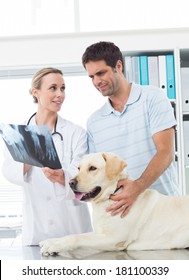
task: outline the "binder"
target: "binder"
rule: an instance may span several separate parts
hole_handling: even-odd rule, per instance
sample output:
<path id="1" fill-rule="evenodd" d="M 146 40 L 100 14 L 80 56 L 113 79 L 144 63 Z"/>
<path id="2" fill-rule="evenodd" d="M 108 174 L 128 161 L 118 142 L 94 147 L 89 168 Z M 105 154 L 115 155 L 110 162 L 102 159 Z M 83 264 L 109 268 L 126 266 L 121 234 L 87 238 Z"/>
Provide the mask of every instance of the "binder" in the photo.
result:
<path id="1" fill-rule="evenodd" d="M 134 56 L 131 58 L 132 66 L 132 74 L 133 80 L 136 84 L 140 84 L 140 65 L 139 56 Z"/>
<path id="2" fill-rule="evenodd" d="M 159 55 L 158 58 L 158 62 L 159 78 L 159 87 L 163 90 L 167 97 L 167 84 L 166 69 L 166 59 L 165 55 Z"/>
<path id="3" fill-rule="evenodd" d="M 134 81 L 133 80 L 132 73 L 132 67 L 131 56 L 125 56 L 125 73 L 126 79 L 130 82 Z"/>
<path id="4" fill-rule="evenodd" d="M 156 56 L 148 56 L 148 67 L 149 81 L 149 85 L 151 85 L 159 87 L 159 76 L 158 61 L 158 57 Z"/>
<path id="5" fill-rule="evenodd" d="M 175 80 L 174 63 L 174 56 L 172 55 L 166 55 L 166 66 L 167 82 L 167 95 L 169 99 L 175 99 L 176 97 L 175 84 Z"/>
<path id="6" fill-rule="evenodd" d="M 149 81 L 148 68 L 148 57 L 146 56 L 141 56 L 139 57 L 140 65 L 140 84 L 143 85 L 149 85 Z"/>
<path id="7" fill-rule="evenodd" d="M 184 156 L 185 166 L 189 166 L 189 135 L 188 130 L 189 132 L 189 115 L 184 115 L 183 123 L 183 127 L 184 141 Z"/>
<path id="8" fill-rule="evenodd" d="M 182 101 L 182 106 L 183 112 L 189 112 L 189 67 L 185 67 L 187 68 L 181 68 L 181 85 Z"/>

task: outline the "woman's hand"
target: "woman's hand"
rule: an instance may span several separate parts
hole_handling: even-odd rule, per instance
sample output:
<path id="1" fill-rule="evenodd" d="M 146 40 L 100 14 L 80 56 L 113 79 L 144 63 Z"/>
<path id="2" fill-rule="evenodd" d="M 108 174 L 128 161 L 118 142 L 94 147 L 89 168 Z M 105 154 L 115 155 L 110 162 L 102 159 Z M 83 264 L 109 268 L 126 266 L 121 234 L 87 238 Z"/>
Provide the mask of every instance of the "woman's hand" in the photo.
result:
<path id="1" fill-rule="evenodd" d="M 60 183 L 61 185 L 65 185 L 65 180 L 64 171 L 62 169 L 58 169 L 56 170 L 46 167 L 42 168 L 42 169 L 46 177 L 53 183 Z"/>
<path id="2" fill-rule="evenodd" d="M 31 166 L 27 164 L 24 164 L 23 171 L 24 175 L 30 170 Z"/>

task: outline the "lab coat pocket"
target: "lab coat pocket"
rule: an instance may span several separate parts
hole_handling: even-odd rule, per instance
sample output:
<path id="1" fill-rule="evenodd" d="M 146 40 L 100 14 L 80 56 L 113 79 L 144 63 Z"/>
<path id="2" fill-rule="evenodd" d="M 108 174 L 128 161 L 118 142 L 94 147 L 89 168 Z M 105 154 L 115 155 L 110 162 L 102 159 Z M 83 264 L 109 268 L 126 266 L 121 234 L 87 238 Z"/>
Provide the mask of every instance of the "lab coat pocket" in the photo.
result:
<path id="1" fill-rule="evenodd" d="M 85 232 L 89 232 L 92 231 L 91 220 L 88 208 L 86 203 L 82 203 L 76 200 L 67 200 L 66 203 L 68 211 L 68 215 L 69 223 L 68 222 L 69 231 L 74 234 L 77 233 L 77 234 Z"/>

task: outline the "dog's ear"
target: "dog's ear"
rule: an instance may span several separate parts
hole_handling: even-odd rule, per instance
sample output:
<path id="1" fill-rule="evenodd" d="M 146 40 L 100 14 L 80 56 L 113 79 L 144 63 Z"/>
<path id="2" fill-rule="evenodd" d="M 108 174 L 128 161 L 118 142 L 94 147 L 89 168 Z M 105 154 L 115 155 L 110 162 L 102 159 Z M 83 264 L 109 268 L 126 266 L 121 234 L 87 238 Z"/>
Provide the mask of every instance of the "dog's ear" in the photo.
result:
<path id="1" fill-rule="evenodd" d="M 108 153 L 102 153 L 102 156 L 106 162 L 106 171 L 107 177 L 111 180 L 112 180 L 116 177 L 120 175 L 123 170 L 127 165 L 125 161 L 119 157 L 119 156 Z"/>

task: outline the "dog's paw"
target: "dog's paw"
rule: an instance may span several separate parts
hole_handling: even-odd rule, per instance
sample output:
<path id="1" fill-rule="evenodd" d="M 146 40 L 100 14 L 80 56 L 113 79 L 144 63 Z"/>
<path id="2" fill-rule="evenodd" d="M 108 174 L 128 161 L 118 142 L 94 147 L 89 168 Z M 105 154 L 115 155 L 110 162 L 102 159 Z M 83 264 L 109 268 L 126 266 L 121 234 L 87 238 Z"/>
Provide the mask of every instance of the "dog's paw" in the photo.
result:
<path id="1" fill-rule="evenodd" d="M 59 238 L 57 239 L 48 239 L 40 242 L 39 245 L 41 248 L 41 254 L 44 256 L 54 255 L 58 255 L 60 251 L 60 240 Z"/>
<path id="2" fill-rule="evenodd" d="M 65 236 L 65 237 L 53 239 L 48 239 L 40 242 L 39 245 L 41 248 L 41 254 L 44 256 L 54 255 L 58 255 L 65 256 L 65 255 L 67 251 L 75 249 L 74 244 L 74 240 L 75 240 L 73 236 Z"/>

